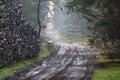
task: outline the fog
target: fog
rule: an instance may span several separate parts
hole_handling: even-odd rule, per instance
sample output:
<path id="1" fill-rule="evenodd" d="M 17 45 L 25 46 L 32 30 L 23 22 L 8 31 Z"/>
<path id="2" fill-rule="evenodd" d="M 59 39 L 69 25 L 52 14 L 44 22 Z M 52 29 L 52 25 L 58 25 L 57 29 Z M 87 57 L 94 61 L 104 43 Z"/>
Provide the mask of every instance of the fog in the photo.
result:
<path id="1" fill-rule="evenodd" d="M 44 1 L 42 0 L 40 7 L 41 7 L 40 10 L 40 14 L 41 12 L 40 17 L 42 27 L 43 25 L 42 31 L 42 35 L 40 36 L 45 36 L 45 37 L 49 36 L 51 40 L 52 38 L 53 40 L 53 36 L 54 36 L 54 40 L 56 38 L 56 39 L 60 39 L 61 36 L 73 38 L 80 38 L 85 37 L 87 32 L 86 29 L 86 25 L 87 21 L 81 16 L 78 16 L 78 13 L 72 13 L 68 14 L 68 9 L 69 8 L 65 7 L 66 3 L 67 0 L 52 0 L 54 1 L 44 0 Z M 37 17 L 37 8 L 38 0 L 20 0 L 20 1 L 23 5 L 23 12 L 25 16 L 31 24 L 36 30 L 36 31 L 38 30 Z M 58 41 L 59 40 L 55 40 L 54 41 Z M 46 27 L 45 29 L 43 28 Z"/>

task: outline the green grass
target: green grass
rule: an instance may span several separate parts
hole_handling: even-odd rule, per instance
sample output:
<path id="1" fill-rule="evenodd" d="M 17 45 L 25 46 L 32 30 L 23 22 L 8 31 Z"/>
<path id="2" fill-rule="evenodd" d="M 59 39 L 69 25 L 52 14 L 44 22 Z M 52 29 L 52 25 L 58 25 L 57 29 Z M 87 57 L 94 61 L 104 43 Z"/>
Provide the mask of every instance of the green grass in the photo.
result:
<path id="1" fill-rule="evenodd" d="M 16 63 L 10 64 L 1 69 L 0 70 L 0 79 L 4 78 L 5 77 L 13 75 L 16 71 L 26 68 L 31 65 L 32 65 L 36 64 L 34 63 L 40 61 L 44 58 L 48 56 L 50 52 L 49 51 L 50 49 L 48 49 L 48 44 L 44 43 L 43 42 L 41 48 L 42 46 L 42 51 L 40 52 L 36 58 L 29 59 L 21 60 L 17 61 Z M 52 50 L 53 47 L 51 47 Z"/>
<path id="2" fill-rule="evenodd" d="M 119 62 L 120 60 L 120 59 L 114 59 L 102 58 L 98 58 L 97 60 L 96 58 L 96 63 L 104 63 L 115 62 Z"/>
<path id="3" fill-rule="evenodd" d="M 109 59 L 98 59 L 97 62 L 98 63 L 104 64 L 106 66 L 104 67 L 103 67 L 96 69 L 92 77 L 92 80 L 120 80 L 120 60 L 116 59 L 113 60 Z"/>
<path id="4" fill-rule="evenodd" d="M 80 44 L 88 44 L 88 38 L 69 38 L 63 37 L 62 40 L 66 42 L 68 42 Z"/>

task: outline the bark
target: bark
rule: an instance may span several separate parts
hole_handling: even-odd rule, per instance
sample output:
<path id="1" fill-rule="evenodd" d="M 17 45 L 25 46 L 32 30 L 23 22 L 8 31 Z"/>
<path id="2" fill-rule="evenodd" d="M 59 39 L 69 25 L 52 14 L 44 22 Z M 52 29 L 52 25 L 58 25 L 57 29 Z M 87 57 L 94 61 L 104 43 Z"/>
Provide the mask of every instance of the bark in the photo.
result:
<path id="1" fill-rule="evenodd" d="M 41 29 L 41 25 L 40 16 L 40 4 L 41 0 L 39 0 L 38 5 L 38 23 L 39 27 L 38 36 L 40 38 Z"/>

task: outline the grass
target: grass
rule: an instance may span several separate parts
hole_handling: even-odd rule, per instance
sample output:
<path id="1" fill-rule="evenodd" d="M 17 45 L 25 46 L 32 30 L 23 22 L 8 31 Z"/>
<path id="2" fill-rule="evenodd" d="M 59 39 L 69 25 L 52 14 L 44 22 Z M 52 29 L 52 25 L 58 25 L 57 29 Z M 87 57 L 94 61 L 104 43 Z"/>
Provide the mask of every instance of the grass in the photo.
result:
<path id="1" fill-rule="evenodd" d="M 120 60 L 118 59 L 110 60 L 112 59 L 100 58 L 102 59 L 98 59 L 96 62 L 99 64 L 105 65 L 101 67 L 100 67 L 97 69 L 95 71 L 92 77 L 92 80 L 120 80 Z"/>
<path id="2" fill-rule="evenodd" d="M 96 63 L 104 63 L 115 62 L 119 62 L 120 60 L 120 59 L 110 59 L 103 57 L 105 58 L 100 58 L 96 59 Z"/>
<path id="3" fill-rule="evenodd" d="M 62 40 L 66 42 L 68 42 L 80 44 L 87 44 L 88 42 L 88 38 L 71 38 L 63 37 Z"/>
<path id="4" fill-rule="evenodd" d="M 21 60 L 17 61 L 16 63 L 10 64 L 6 66 L 1 69 L 0 70 L 0 79 L 5 78 L 3 77 L 7 77 L 13 75 L 16 71 L 21 70 L 28 67 L 28 66 L 36 64 L 34 63 L 40 61 L 44 58 L 47 57 L 50 53 L 49 49 L 50 50 L 49 48 L 48 50 L 48 44 L 46 43 L 42 43 L 42 47 L 41 45 L 42 49 L 42 51 L 40 52 L 36 58 L 29 59 Z M 53 49 L 53 47 L 50 48 Z M 49 45 L 50 45 L 50 44 L 49 43 Z"/>

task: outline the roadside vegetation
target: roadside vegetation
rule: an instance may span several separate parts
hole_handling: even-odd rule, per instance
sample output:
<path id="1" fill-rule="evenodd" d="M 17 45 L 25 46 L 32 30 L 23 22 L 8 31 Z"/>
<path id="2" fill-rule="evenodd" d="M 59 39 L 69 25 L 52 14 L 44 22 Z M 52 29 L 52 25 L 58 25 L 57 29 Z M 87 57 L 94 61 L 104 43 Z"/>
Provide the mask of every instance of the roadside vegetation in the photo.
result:
<path id="1" fill-rule="evenodd" d="M 20 60 L 15 63 L 9 64 L 6 66 L 0 69 L 0 79 L 5 78 L 3 77 L 7 77 L 13 75 L 15 74 L 13 73 L 17 73 L 15 72 L 20 71 L 28 67 L 29 66 L 33 65 L 37 62 L 39 62 L 44 59 L 44 58 L 49 56 L 51 51 L 53 50 L 54 46 L 52 43 L 44 42 L 42 42 L 41 45 L 41 50 L 38 55 L 37 57 L 30 59 L 28 59 Z"/>
<path id="2" fill-rule="evenodd" d="M 69 43 L 70 43 L 83 44 L 88 44 L 88 38 L 87 37 L 85 38 L 71 38 L 63 37 L 62 40 Z"/>
<path id="3" fill-rule="evenodd" d="M 92 80 L 120 80 L 120 59 L 114 59 L 102 58 L 98 58 L 100 59 L 96 59 L 96 68 L 92 77 Z"/>

